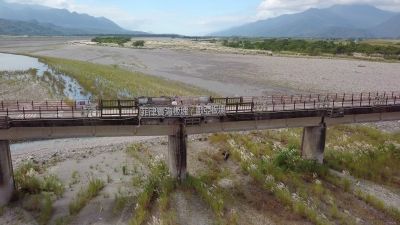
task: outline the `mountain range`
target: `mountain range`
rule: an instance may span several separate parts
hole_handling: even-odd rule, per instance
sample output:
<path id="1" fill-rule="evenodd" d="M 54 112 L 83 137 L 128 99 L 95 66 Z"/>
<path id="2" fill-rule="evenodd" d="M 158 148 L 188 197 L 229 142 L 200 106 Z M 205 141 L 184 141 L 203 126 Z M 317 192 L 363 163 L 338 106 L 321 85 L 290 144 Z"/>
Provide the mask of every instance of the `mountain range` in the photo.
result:
<path id="1" fill-rule="evenodd" d="M 277 17 L 250 23 L 211 34 L 213 36 L 233 36 L 256 37 L 287 37 L 310 38 L 400 38 L 400 13 L 382 10 L 369 5 L 335 5 L 329 8 L 319 9 L 313 8 L 300 13 L 284 15 Z"/>
<path id="2" fill-rule="evenodd" d="M 7 35 L 79 35 L 102 34 L 146 34 L 143 32 L 126 30 L 107 18 L 101 17 L 95 17 L 85 14 L 80 14 L 75 12 L 71 12 L 65 9 L 59 9 L 36 5 L 21 4 L 15 3 L 10 3 L 0 0 L 0 34 Z"/>

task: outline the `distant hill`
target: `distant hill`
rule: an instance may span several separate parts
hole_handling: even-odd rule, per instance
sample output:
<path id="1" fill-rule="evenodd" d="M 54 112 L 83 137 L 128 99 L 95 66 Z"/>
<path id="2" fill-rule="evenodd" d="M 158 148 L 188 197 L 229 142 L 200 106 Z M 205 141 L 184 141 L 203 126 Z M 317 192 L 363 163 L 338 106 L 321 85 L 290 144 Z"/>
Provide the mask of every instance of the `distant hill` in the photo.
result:
<path id="1" fill-rule="evenodd" d="M 80 14 L 75 12 L 71 12 L 65 9 L 58 9 L 35 5 L 31 5 L 14 3 L 8 3 L 0 0 L 0 19 L 2 19 L 0 30 L 2 34 L 26 35 L 30 34 L 35 35 L 70 35 L 93 34 L 146 34 L 143 32 L 129 31 L 122 28 L 112 21 L 103 17 L 95 17 L 85 14 Z M 13 31 L 13 33 L 7 33 L 7 31 Z M 21 29 L 22 27 L 27 28 L 27 30 Z M 21 26 L 19 29 L 16 25 Z M 26 27 L 28 26 L 33 26 L 30 28 Z"/>
<path id="2" fill-rule="evenodd" d="M 60 35 L 58 36 L 69 35 L 83 35 L 87 34 L 85 31 L 81 30 L 70 29 L 56 26 L 52 24 L 47 24 L 39 23 L 36 21 L 17 21 L 2 19 L 0 19 L 0 34 L 5 35 L 38 35 L 36 36 L 44 35 L 42 36 L 50 35 L 55 36 Z"/>
<path id="3" fill-rule="evenodd" d="M 400 13 L 390 19 L 386 21 L 371 29 L 371 33 L 372 32 L 376 34 L 379 34 L 380 37 L 399 38 L 400 38 Z"/>
<path id="4" fill-rule="evenodd" d="M 338 38 L 373 38 L 384 37 L 391 38 L 400 36 L 400 32 L 392 30 L 400 25 L 399 15 L 393 12 L 381 10 L 369 5 L 336 5 L 329 8 L 321 9 L 317 9 L 313 8 L 297 14 L 284 15 L 274 18 L 259 21 L 232 28 L 227 30 L 210 34 L 216 36 L 239 36 L 262 37 L 283 37 Z"/>

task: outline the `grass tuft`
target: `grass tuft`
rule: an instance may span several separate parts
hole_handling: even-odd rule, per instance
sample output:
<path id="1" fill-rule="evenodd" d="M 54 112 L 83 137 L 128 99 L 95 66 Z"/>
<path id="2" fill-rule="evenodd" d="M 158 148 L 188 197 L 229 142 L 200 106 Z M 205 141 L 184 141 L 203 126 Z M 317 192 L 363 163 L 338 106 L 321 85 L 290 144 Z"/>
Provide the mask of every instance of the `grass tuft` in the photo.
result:
<path id="1" fill-rule="evenodd" d="M 80 190 L 77 195 L 71 202 L 69 205 L 69 211 L 70 215 L 75 215 L 79 213 L 81 209 L 85 207 L 88 202 L 99 194 L 99 192 L 103 189 L 105 185 L 103 181 L 98 179 L 91 179 L 87 188 L 85 189 Z"/>

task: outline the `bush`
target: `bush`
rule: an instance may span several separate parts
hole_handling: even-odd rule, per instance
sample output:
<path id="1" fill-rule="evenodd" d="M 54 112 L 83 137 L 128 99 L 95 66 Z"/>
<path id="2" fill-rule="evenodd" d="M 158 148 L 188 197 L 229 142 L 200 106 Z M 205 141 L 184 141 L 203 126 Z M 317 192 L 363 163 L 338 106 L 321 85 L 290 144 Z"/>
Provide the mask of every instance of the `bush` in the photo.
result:
<path id="1" fill-rule="evenodd" d="M 64 184 L 63 184 L 57 176 L 53 175 L 49 175 L 49 176 L 44 177 L 43 182 L 41 185 L 41 189 L 44 191 L 49 192 L 53 192 L 56 196 L 61 197 L 63 194 L 65 190 Z"/>
<path id="2" fill-rule="evenodd" d="M 145 43 L 145 41 L 141 40 L 137 40 L 139 41 L 134 41 L 132 45 L 132 46 L 137 47 L 143 47 Z"/>
<path id="3" fill-rule="evenodd" d="M 28 161 L 30 162 L 25 163 L 15 170 L 14 175 L 15 183 L 17 190 L 18 190 L 23 193 L 36 194 L 40 193 L 41 191 L 41 181 L 38 176 L 38 175 L 41 170 L 41 169 L 38 165 L 33 163 L 34 162 Z"/>
<path id="4" fill-rule="evenodd" d="M 132 39 L 129 37 L 121 37 L 113 36 L 111 37 L 96 37 L 92 39 L 93 42 L 102 43 L 112 43 L 117 44 L 121 46 L 126 43 L 130 41 Z"/>
<path id="5" fill-rule="evenodd" d="M 295 171 L 295 172 L 304 173 L 310 173 L 325 174 L 329 171 L 328 170 L 325 166 L 321 165 L 317 162 L 314 160 L 309 160 L 303 159 L 300 155 L 299 150 L 289 147 L 290 148 L 283 149 L 274 157 L 273 161 L 276 166 L 284 170 Z"/>

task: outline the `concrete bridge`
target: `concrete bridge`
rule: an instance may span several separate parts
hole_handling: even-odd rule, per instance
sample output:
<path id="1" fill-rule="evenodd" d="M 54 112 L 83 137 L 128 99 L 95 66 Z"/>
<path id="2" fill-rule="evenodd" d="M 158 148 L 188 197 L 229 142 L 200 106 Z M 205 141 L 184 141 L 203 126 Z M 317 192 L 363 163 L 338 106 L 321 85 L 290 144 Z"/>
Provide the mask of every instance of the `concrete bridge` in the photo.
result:
<path id="1" fill-rule="evenodd" d="M 142 97 L 131 100 L 67 101 L 0 101 L 0 206 L 8 202 L 14 189 L 13 171 L 9 143 L 16 140 L 24 140 L 58 138 L 130 136 L 169 136 L 169 166 L 171 175 L 180 180 L 186 177 L 187 135 L 208 133 L 304 127 L 302 142 L 301 153 L 304 158 L 315 160 L 322 164 L 325 145 L 326 131 L 327 126 L 340 124 L 363 123 L 400 120 L 400 92 L 384 93 L 358 93 L 293 95 L 289 96 L 279 95 L 260 97 L 230 97 L 224 98 L 202 97 Z"/>

